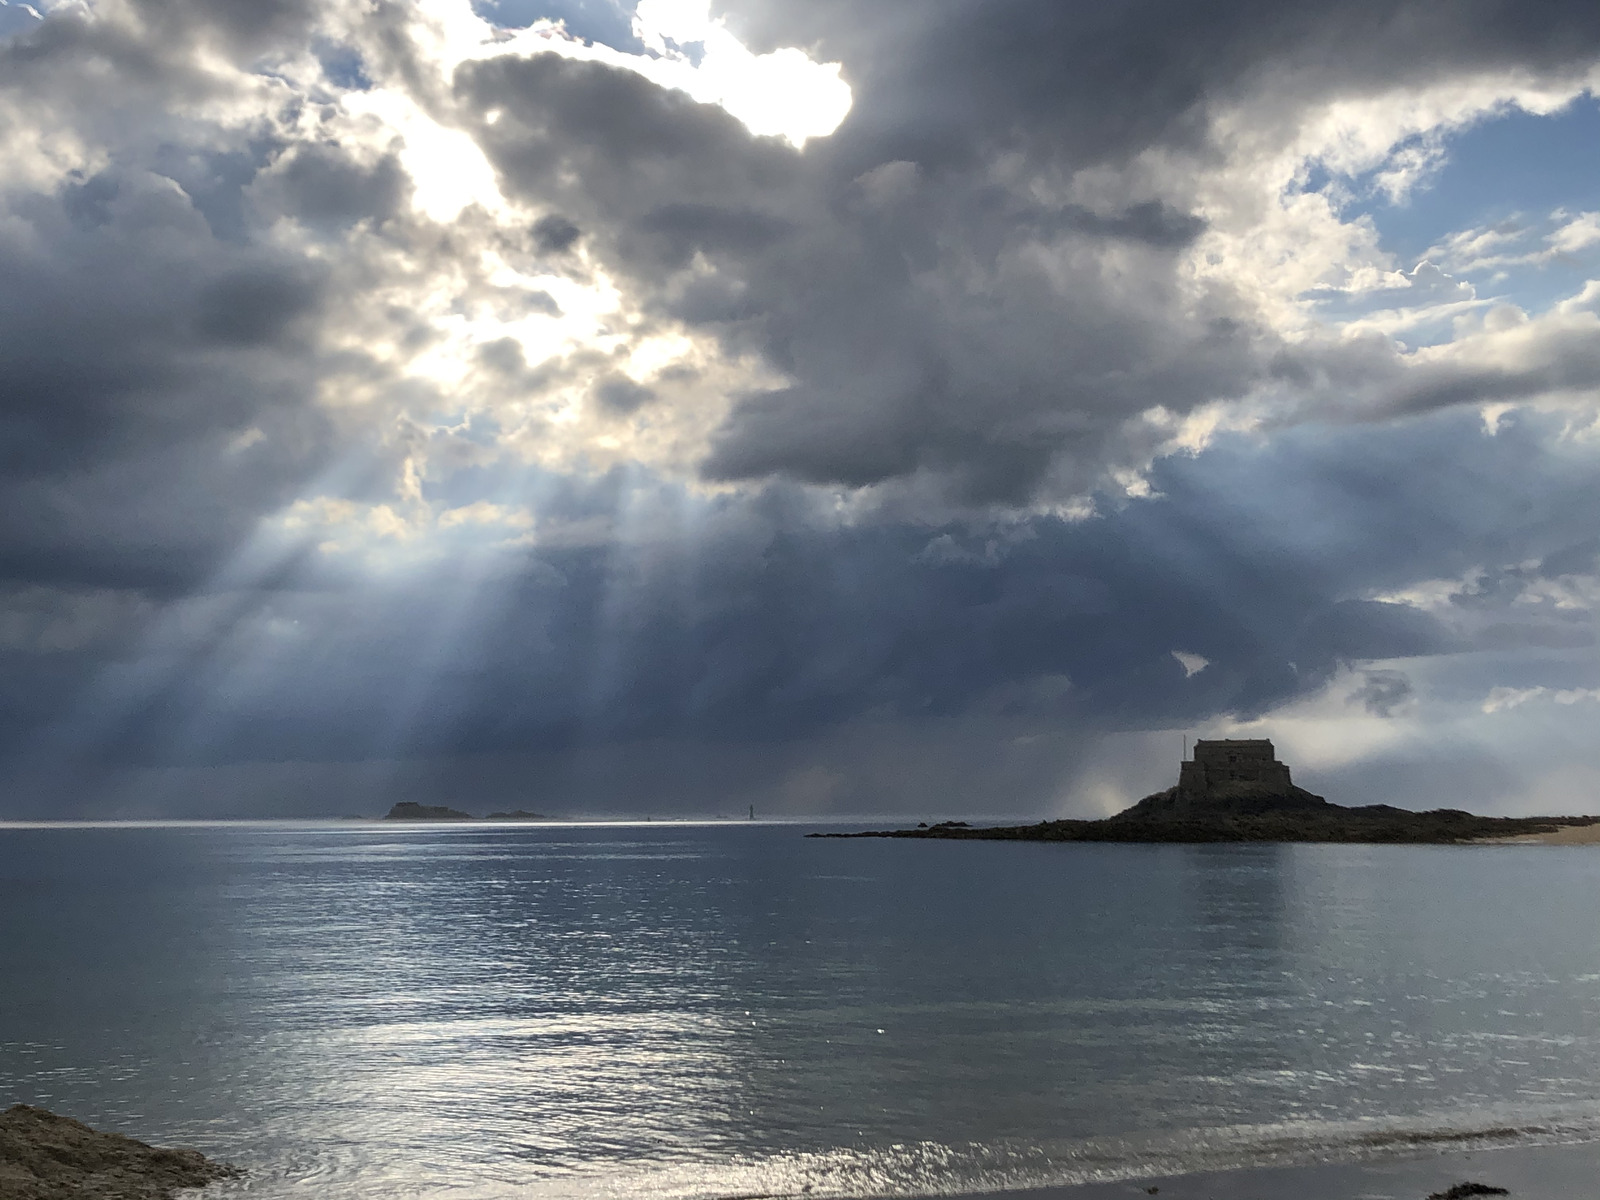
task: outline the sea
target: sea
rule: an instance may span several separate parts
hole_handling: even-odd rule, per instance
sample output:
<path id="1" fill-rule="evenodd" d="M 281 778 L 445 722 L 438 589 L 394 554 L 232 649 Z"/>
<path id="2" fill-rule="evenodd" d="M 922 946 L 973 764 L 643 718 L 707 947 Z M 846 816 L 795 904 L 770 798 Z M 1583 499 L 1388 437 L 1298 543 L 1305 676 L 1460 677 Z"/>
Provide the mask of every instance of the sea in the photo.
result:
<path id="1" fill-rule="evenodd" d="M 364 822 L 0 826 L 0 1104 L 35 1103 L 157 1144 L 193 1145 L 249 1169 L 215 1195 L 283 1199 L 935 1196 L 1411 1153 L 1430 1146 L 1495 1146 L 1600 1140 L 1600 846 L 1078 845 L 806 838 L 817 826 L 739 821 L 602 824 L 408 824 Z"/>

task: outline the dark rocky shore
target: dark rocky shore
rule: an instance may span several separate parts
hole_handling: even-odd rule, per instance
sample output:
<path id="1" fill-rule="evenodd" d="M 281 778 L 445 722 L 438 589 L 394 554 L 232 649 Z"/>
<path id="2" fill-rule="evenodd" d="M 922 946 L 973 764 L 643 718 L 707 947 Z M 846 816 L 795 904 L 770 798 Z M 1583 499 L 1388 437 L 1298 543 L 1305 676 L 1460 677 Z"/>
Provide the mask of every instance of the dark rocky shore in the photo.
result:
<path id="1" fill-rule="evenodd" d="M 20 1103 L 0 1114 L 0 1197 L 4 1200 L 167 1200 L 179 1189 L 200 1187 L 242 1174 L 238 1168 L 210 1160 L 196 1150 L 155 1148 L 123 1135 L 99 1132 L 78 1121 Z"/>
<path id="2" fill-rule="evenodd" d="M 959 820 L 892 830 L 808 835 L 829 838 L 878 837 L 1059 842 L 1178 843 L 1253 842 L 1311 842 L 1449 844 L 1553 835 L 1561 829 L 1600 825 L 1598 816 L 1494 818 L 1448 808 L 1417 812 L 1382 804 L 1359 807 L 1340 806 L 1292 784 L 1287 767 L 1277 761 L 1270 741 L 1198 741 L 1194 760 L 1183 762 L 1179 785 L 1151 795 L 1114 816 L 1099 820 L 1058 820 L 1011 826 L 975 827 Z"/>
<path id="3" fill-rule="evenodd" d="M 1212 815 L 1174 819 L 1131 817 L 1128 811 L 1100 821 L 1062 820 L 1015 826 L 975 827 L 961 821 L 893 830 L 809 834 L 819 838 L 893 837 L 963 840 L 1011 840 L 1053 842 L 1188 843 L 1243 842 L 1313 842 L 1438 844 L 1465 843 L 1550 833 L 1562 828 L 1600 824 L 1600 817 L 1489 818 L 1454 809 L 1412 812 L 1383 805 L 1357 808 L 1329 805 L 1326 812 L 1287 811 Z"/>

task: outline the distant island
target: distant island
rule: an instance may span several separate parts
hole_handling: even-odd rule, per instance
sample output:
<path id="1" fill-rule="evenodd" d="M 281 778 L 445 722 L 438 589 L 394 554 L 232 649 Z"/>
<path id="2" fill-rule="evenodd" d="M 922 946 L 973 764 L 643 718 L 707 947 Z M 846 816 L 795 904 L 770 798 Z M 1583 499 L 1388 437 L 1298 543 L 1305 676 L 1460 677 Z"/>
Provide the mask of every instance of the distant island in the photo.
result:
<path id="1" fill-rule="evenodd" d="M 468 821 L 480 819 L 468 813 L 445 806 L 433 806 L 412 802 L 397 802 L 383 819 L 398 821 Z M 510 812 L 497 812 L 489 814 L 484 820 L 537 821 L 552 821 L 560 818 L 518 809 Z"/>
<path id="2" fill-rule="evenodd" d="M 1041 821 L 1030 825 L 975 827 L 958 820 L 906 829 L 807 835 L 828 838 L 876 837 L 1067 842 L 1212 843 L 1231 842 L 1456 843 L 1495 841 L 1600 841 L 1600 816 L 1495 818 L 1449 808 L 1418 812 L 1382 804 L 1358 807 L 1341 806 L 1292 784 L 1289 768 L 1277 759 L 1272 742 L 1265 739 L 1197 740 L 1192 759 L 1181 763 L 1178 783 L 1106 819 Z"/>
<path id="3" fill-rule="evenodd" d="M 510 812 L 494 812 L 487 815 L 486 820 L 536 821 L 543 821 L 562 820 L 562 818 L 518 809 Z"/>
<path id="4" fill-rule="evenodd" d="M 474 819 L 470 814 L 444 806 L 431 806 L 413 802 L 400 802 L 393 805 L 383 819 L 401 821 L 433 821 L 444 820 L 457 821 Z"/>

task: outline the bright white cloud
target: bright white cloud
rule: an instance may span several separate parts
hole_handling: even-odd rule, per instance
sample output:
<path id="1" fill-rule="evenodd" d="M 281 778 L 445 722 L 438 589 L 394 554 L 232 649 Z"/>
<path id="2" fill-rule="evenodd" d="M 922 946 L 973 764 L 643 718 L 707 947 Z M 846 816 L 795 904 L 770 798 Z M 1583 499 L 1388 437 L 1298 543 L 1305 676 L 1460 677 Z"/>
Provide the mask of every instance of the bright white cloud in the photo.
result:
<path id="1" fill-rule="evenodd" d="M 509 37 L 496 36 L 463 53 L 463 57 L 489 58 L 500 55 L 551 52 L 632 71 L 664 87 L 683 91 L 699 102 L 720 105 L 757 135 L 782 137 L 796 147 L 835 131 L 852 108 L 852 92 L 841 76 L 841 63 L 816 63 L 801 50 L 785 47 L 759 56 L 742 44 L 720 19 L 711 19 L 709 0 L 641 0 L 634 19 L 634 30 L 651 52 L 633 55 L 599 43 L 587 44 L 567 34 L 562 24 L 541 21 Z"/>
<path id="2" fill-rule="evenodd" d="M 1600 212 L 1584 212 L 1573 216 L 1547 238 L 1551 250 L 1557 254 L 1570 254 L 1600 244 Z M 1555 216 L 1566 216 L 1559 212 Z"/>
<path id="3" fill-rule="evenodd" d="M 1329 292 L 1352 297 L 1410 287 L 1414 283 L 1384 246 L 1371 219 L 1356 208 L 1352 189 L 1362 177 L 1391 202 L 1399 202 L 1428 179 L 1449 154 L 1448 138 L 1478 122 L 1513 110 L 1540 115 L 1556 112 L 1592 89 L 1600 73 L 1556 83 L 1534 81 L 1521 72 L 1458 78 L 1334 100 L 1318 109 L 1299 113 L 1293 126 L 1263 119 L 1263 97 L 1257 94 L 1213 115 L 1214 137 L 1228 152 L 1220 165 L 1160 162 L 1148 154 L 1140 167 L 1172 190 L 1177 172 L 1189 172 L 1195 210 L 1206 218 L 1209 228 L 1193 249 L 1190 268 L 1195 281 L 1246 296 L 1267 326 L 1290 339 L 1379 331 L 1388 336 L 1444 313 L 1409 314 L 1422 297 L 1344 322 L 1331 319 L 1323 309 Z M 1502 230 L 1474 230 L 1458 234 L 1430 250 L 1427 257 L 1450 272 L 1495 253 L 1513 235 Z M 1557 237 L 1577 248 L 1589 245 L 1582 216 Z M 1331 181 L 1316 189 L 1307 188 L 1314 169 L 1331 173 Z"/>
<path id="4" fill-rule="evenodd" d="M 444 223 L 456 220 L 469 204 L 478 204 L 492 214 L 505 214 L 508 206 L 497 185 L 493 169 L 475 141 L 466 133 L 449 127 L 430 117 L 411 96 L 398 89 L 381 88 L 346 93 L 342 99 L 343 108 L 354 117 L 375 117 L 398 138 L 400 160 L 412 180 L 414 208 L 433 221 Z"/>
<path id="5" fill-rule="evenodd" d="M 643 43 L 674 68 L 675 85 L 702 101 L 720 104 L 757 134 L 782 136 L 799 147 L 811 138 L 831 134 L 849 113 L 852 93 L 840 76 L 841 63 L 816 63 L 796 48 L 781 48 L 762 56 L 752 53 L 727 28 L 723 20 L 710 18 L 710 0 L 639 0 L 633 27 Z M 680 48 L 698 43 L 702 49 L 698 65 Z"/>
<path id="6" fill-rule="evenodd" d="M 1516 708 L 1531 701 L 1548 700 L 1556 704 L 1568 706 L 1586 702 L 1600 701 L 1600 689 L 1553 689 L 1542 686 L 1519 688 L 1500 686 L 1492 689 L 1481 705 L 1482 713 L 1492 714 Z"/>
<path id="7" fill-rule="evenodd" d="M 1544 221 L 1514 220 L 1488 227 L 1473 228 L 1452 233 L 1428 250 L 1429 255 L 1457 274 L 1488 272 L 1503 273 L 1515 267 L 1543 267 L 1571 257 L 1600 244 L 1600 212 L 1571 213 L 1558 209 Z"/>

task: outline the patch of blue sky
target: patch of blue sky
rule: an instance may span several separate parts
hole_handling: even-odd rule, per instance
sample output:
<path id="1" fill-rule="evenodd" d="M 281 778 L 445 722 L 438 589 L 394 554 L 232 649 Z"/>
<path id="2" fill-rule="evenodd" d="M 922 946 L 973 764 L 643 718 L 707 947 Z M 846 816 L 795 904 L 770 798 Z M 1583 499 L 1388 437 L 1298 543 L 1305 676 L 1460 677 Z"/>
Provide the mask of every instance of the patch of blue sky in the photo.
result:
<path id="1" fill-rule="evenodd" d="M 38 26 L 41 16 L 40 9 L 21 0 L 0 0 L 0 41 Z"/>
<path id="2" fill-rule="evenodd" d="M 1600 101 L 1587 95 L 1548 117 L 1512 110 L 1477 123 L 1446 141 L 1442 164 L 1396 203 L 1376 187 L 1376 173 L 1351 181 L 1333 181 L 1323 169 L 1314 167 L 1306 184 L 1309 190 L 1333 186 L 1356 198 L 1344 208 L 1346 219 L 1366 215 L 1372 222 L 1384 247 L 1411 278 L 1412 286 L 1352 296 L 1335 293 L 1313 296 L 1324 319 L 1341 322 L 1363 317 L 1412 322 L 1393 332 L 1412 347 L 1448 340 L 1463 306 L 1475 298 L 1481 307 L 1506 301 L 1535 314 L 1580 291 L 1586 281 L 1600 274 L 1600 236 L 1591 243 L 1571 229 L 1563 242 L 1560 230 L 1600 207 Z"/>
<path id="3" fill-rule="evenodd" d="M 1600 274 L 1600 255 L 1592 247 L 1588 252 L 1561 256 L 1547 262 L 1524 264 L 1496 270 L 1477 289 L 1482 297 L 1516 305 L 1530 313 L 1542 312 L 1554 304 L 1577 295 L 1587 281 Z"/>
<path id="4" fill-rule="evenodd" d="M 1370 189 L 1371 180 L 1357 180 L 1355 191 L 1369 199 L 1353 211 L 1370 214 L 1385 246 L 1409 268 L 1448 235 L 1460 231 L 1512 223 L 1541 221 L 1558 208 L 1576 213 L 1600 208 L 1600 101 L 1586 95 L 1553 115 L 1541 116 L 1514 110 L 1473 125 L 1447 141 L 1444 165 L 1401 203 L 1390 204 Z"/>
<path id="5" fill-rule="evenodd" d="M 359 52 L 353 47 L 323 38 L 313 38 L 312 47 L 329 81 L 340 88 L 362 91 L 369 90 L 372 85 Z"/>
<path id="6" fill-rule="evenodd" d="M 524 28 L 542 20 L 561 20 L 570 34 L 585 41 L 602 44 L 627 53 L 642 54 L 646 49 L 633 32 L 632 22 L 635 5 L 633 0 L 473 0 L 474 10 L 483 18 L 502 28 Z"/>

